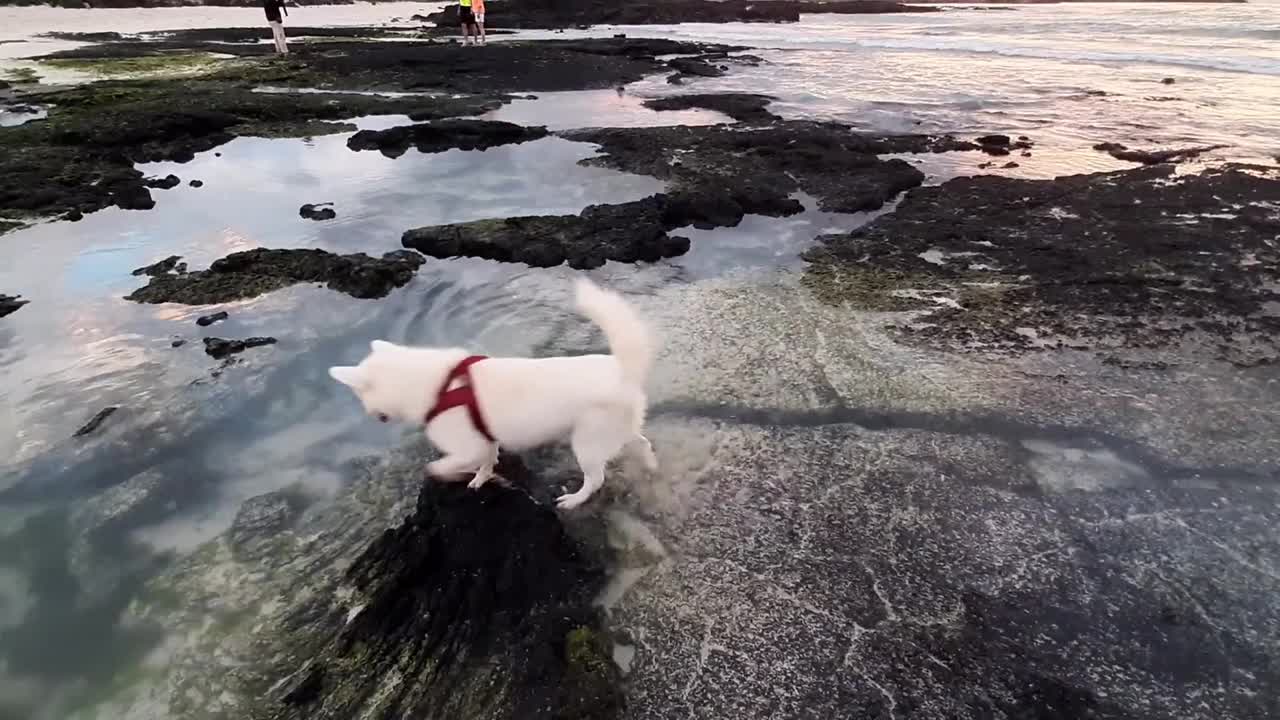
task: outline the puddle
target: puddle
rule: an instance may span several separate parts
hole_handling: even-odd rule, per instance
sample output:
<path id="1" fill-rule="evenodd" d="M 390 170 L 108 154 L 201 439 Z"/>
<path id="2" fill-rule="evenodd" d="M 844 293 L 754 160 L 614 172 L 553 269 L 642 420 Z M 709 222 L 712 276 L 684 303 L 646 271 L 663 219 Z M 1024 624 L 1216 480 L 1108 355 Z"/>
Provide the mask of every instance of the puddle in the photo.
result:
<path id="1" fill-rule="evenodd" d="M 501 120 L 522 125 L 542 125 L 553 131 L 587 127 L 639 127 L 677 125 L 707 125 L 732 122 L 730 118 L 718 112 L 706 110 L 656 111 L 643 107 L 646 98 L 625 91 L 609 90 L 590 90 L 538 93 L 535 99 L 519 99 L 485 116 L 488 119 Z"/>

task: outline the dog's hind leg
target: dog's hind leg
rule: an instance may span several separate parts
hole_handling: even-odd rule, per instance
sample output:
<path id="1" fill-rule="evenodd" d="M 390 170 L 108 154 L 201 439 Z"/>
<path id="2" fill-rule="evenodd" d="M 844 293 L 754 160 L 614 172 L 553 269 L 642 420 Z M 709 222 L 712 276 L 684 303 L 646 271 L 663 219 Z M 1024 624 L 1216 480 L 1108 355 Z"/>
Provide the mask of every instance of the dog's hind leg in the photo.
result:
<path id="1" fill-rule="evenodd" d="M 603 484 L 606 464 L 626 445 L 630 433 L 614 412 L 597 412 L 580 419 L 572 434 L 571 447 L 584 474 L 583 487 L 576 492 L 560 496 L 556 501 L 559 508 L 566 510 L 576 508 L 588 500 Z"/>
<path id="2" fill-rule="evenodd" d="M 649 440 L 644 435 L 637 435 L 628 443 L 628 447 L 638 454 L 646 470 L 650 472 L 657 472 L 659 468 L 659 463 L 655 453 Z"/>
<path id="3" fill-rule="evenodd" d="M 496 463 L 497 445 L 482 439 L 477 435 L 476 441 L 456 442 L 448 447 L 441 447 L 444 456 L 428 464 L 427 471 L 430 476 L 445 479 L 462 480 L 456 476 L 475 471 L 478 478 L 485 475 L 486 466 L 488 468 L 487 477 L 483 477 L 481 484 L 492 476 L 493 465 Z"/>

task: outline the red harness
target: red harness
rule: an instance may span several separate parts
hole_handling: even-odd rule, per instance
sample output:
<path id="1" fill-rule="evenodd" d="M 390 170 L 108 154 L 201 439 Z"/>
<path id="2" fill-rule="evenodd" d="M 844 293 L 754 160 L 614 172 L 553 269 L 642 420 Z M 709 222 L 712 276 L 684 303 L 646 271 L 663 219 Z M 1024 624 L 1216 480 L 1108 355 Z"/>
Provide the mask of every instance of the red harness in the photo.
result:
<path id="1" fill-rule="evenodd" d="M 434 406 L 428 411 L 425 420 L 427 424 L 446 411 L 465 406 L 475 429 L 491 442 L 495 441 L 484 420 L 479 408 L 470 371 L 471 366 L 488 358 L 484 356 L 470 356 L 458 363 L 447 375 L 438 393 Z M 457 387 L 449 388 L 456 380 L 460 383 Z"/>

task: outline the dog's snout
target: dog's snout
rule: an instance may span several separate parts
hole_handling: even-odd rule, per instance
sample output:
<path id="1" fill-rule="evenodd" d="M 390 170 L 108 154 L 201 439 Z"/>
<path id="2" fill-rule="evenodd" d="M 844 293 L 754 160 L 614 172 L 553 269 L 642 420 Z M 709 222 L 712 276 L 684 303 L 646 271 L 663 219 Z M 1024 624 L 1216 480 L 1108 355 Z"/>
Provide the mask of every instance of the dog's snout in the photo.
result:
<path id="1" fill-rule="evenodd" d="M 384 413 L 376 413 L 376 418 L 381 422 L 386 424 L 389 420 L 389 416 Z"/>

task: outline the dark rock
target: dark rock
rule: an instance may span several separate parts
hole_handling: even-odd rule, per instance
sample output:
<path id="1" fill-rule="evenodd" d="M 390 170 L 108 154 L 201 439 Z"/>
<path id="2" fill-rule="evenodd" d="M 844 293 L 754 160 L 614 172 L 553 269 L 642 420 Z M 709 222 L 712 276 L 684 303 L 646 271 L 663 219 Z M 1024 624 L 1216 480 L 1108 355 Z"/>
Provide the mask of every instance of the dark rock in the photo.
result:
<path id="1" fill-rule="evenodd" d="M 180 184 L 180 178 L 172 174 L 170 174 L 163 178 L 147 178 L 144 182 L 147 188 L 158 189 L 170 189 Z"/>
<path id="2" fill-rule="evenodd" d="M 687 76 L 710 77 L 720 77 L 724 75 L 725 71 L 703 60 L 695 58 L 676 58 L 668 61 L 668 65 L 682 75 Z"/>
<path id="3" fill-rule="evenodd" d="M 820 208 L 835 212 L 856 212 L 877 209 L 900 192 L 923 183 L 924 174 L 901 159 L 882 161 L 875 154 L 975 149 L 979 146 L 946 137 L 914 136 L 880 137 L 856 134 L 846 126 L 831 123 L 781 122 L 762 128 L 744 131 L 729 125 L 694 127 L 617 128 L 563 132 L 568 139 L 599 144 L 603 153 L 583 163 L 655 176 L 668 182 L 670 192 L 628 203 L 590 206 L 578 215 L 516 217 L 420 228 L 405 232 L 401 243 L 433 257 L 469 256 L 546 267 L 567 263 L 576 268 L 594 268 L 609 260 L 624 262 L 654 261 L 687 252 L 689 240 L 667 234 L 680 227 L 714 228 L 738 225 L 747 213 L 779 217 L 803 212 L 803 205 L 790 195 L 801 190 L 818 198 Z"/>
<path id="4" fill-rule="evenodd" d="M 129 183 L 122 183 L 114 187 L 110 192 L 111 199 L 116 206 L 128 210 L 146 210 L 155 207 L 155 202 L 147 188 L 143 186 L 134 185 Z"/>
<path id="5" fill-rule="evenodd" d="M 776 115 L 769 112 L 766 108 L 775 98 L 765 95 L 746 93 L 707 93 L 675 96 L 644 101 L 643 106 L 658 111 L 675 111 L 695 108 L 715 110 L 741 122 L 756 123 L 764 123 L 779 119 Z"/>
<path id="6" fill-rule="evenodd" d="M 63 215 L 63 219 L 70 222 L 78 222 L 82 220 L 84 216 L 83 213 L 76 209 L 72 209 Z"/>
<path id="7" fill-rule="evenodd" d="M 1019 163 L 1012 161 L 1006 163 L 1001 167 L 1004 169 L 1011 169 L 1020 167 Z"/>
<path id="8" fill-rule="evenodd" d="M 198 188 L 203 187 L 204 183 L 198 179 L 194 179 L 189 182 L 189 186 L 194 188 Z"/>
<path id="9" fill-rule="evenodd" d="M 125 299 L 146 303 L 174 302 L 193 305 L 216 304 L 259 295 L 302 282 L 323 282 L 331 289 L 364 299 L 381 297 L 410 281 L 424 260 L 420 255 L 404 250 L 387 253 L 381 258 L 372 258 L 362 253 L 339 255 L 316 249 L 270 249 L 260 248 L 231 254 L 213 262 L 208 270 L 174 274 L 163 272 L 135 274 L 152 274 L 150 282 L 132 293 Z M 158 264 L 177 263 L 175 257 Z"/>
<path id="10" fill-rule="evenodd" d="M 113 205 L 142 210 L 155 206 L 147 186 L 168 187 L 171 179 L 149 180 L 134 165 L 158 161 L 185 162 L 240 135 L 286 136 L 344 129 L 331 121 L 370 114 L 411 113 L 437 116 L 454 110 L 469 111 L 494 104 L 448 98 L 387 98 L 368 95 L 308 93 L 290 94 L 252 92 L 251 85 L 268 83 L 269 78 L 257 77 L 247 86 L 240 79 L 221 81 L 203 79 L 108 81 L 47 90 L 33 95 L 31 100 L 50 108 L 49 120 L 7 128 L 0 132 L 0 214 L 56 215 L 73 211 L 88 213 Z M 146 42 L 143 49 L 125 48 L 140 56 L 156 52 Z M 331 84 L 307 77 L 312 87 Z M 76 49 L 82 54 L 95 52 L 92 47 Z"/>
<path id="11" fill-rule="evenodd" d="M 333 629 L 328 637 L 319 634 L 308 655 L 297 659 L 296 677 L 282 691 L 271 715 L 282 720 L 341 720 L 368 716 L 378 708 L 395 708 L 395 718 L 474 718 L 474 707 L 493 707 L 493 718 L 611 720 L 623 707 L 619 671 L 613 663 L 599 610 L 591 605 L 606 583 L 601 561 L 590 547 L 570 534 L 550 505 L 533 500 L 547 481 L 534 479 L 519 460 L 503 455 L 497 472 L 518 487 L 510 489 L 491 483 L 473 492 L 460 483 L 423 482 L 413 514 L 370 544 L 350 566 L 345 581 L 355 589 L 359 610 L 302 608 L 286 623 L 310 629 L 320 624 Z M 419 668 L 392 685 L 385 680 L 406 668 Z"/>
<path id="12" fill-rule="evenodd" d="M 331 207 L 332 203 L 320 203 L 318 204 L 303 204 L 299 210 L 299 215 L 303 218 L 318 221 L 330 220 L 336 218 L 336 211 Z"/>
<path id="13" fill-rule="evenodd" d="M 277 340 L 273 337 L 252 337 L 242 340 L 231 340 L 214 337 L 207 337 L 203 339 L 206 354 L 216 359 L 223 359 L 251 348 L 276 344 Z"/>
<path id="14" fill-rule="evenodd" d="M 25 300 L 21 300 L 21 295 L 11 296 L 0 293 L 0 317 L 4 317 L 16 311 L 30 302 Z"/>
<path id="15" fill-rule="evenodd" d="M 838 0 L 834 2 L 814 2 L 790 0 L 770 0 L 762 2 L 747 0 L 722 0 L 714 3 L 701 0 L 641 0 L 625 3 L 611 3 L 600 0 L 534 0 L 530 2 L 510 2 L 506 0 L 495 0 L 487 5 L 486 28 L 492 22 L 495 27 L 552 29 L 573 27 L 584 29 L 593 24 L 611 24 L 620 25 L 741 22 L 797 22 L 801 13 L 865 14 L 872 13 L 932 12 L 938 9 L 880 0 Z M 459 24 L 456 6 L 446 6 L 445 10 L 428 16 L 437 25 L 455 26 Z"/>
<path id="16" fill-rule="evenodd" d="M 176 338 L 171 341 L 171 348 L 177 348 L 181 347 L 185 345 L 187 341 L 181 338 Z"/>
<path id="17" fill-rule="evenodd" d="M 228 543 L 234 555 L 239 559 L 250 561 L 271 551 L 278 541 L 281 533 L 287 531 L 297 516 L 302 504 L 302 498 L 296 493 L 281 491 L 258 496 L 245 501 L 238 510 L 228 534 Z"/>
<path id="18" fill-rule="evenodd" d="M 131 274 L 134 276 L 147 276 L 154 277 L 174 273 L 186 273 L 186 264 L 181 262 L 181 256 L 173 255 L 150 265 L 133 270 Z"/>
<path id="19" fill-rule="evenodd" d="M 1009 155 L 1012 150 L 1021 150 L 1033 147 L 1033 143 L 1025 136 L 1019 137 L 1017 141 L 1013 141 L 1008 135 L 997 134 L 979 137 L 975 141 L 983 152 L 993 156 L 1002 156 Z"/>
<path id="20" fill-rule="evenodd" d="M 671 202 L 666 195 L 656 195 L 643 200 L 615 205 L 597 205 L 588 207 L 578 215 L 515 217 L 419 228 L 407 231 L 402 238 L 403 245 L 430 256 L 443 258 L 461 256 L 527 264 L 536 267 L 551 267 L 567 262 L 574 268 L 584 269 L 597 267 L 609 260 L 624 262 L 652 262 L 686 253 L 690 245 L 687 238 L 667 236 L 667 231 L 675 226 L 665 218 Z"/>
<path id="21" fill-rule="evenodd" d="M 544 127 L 525 127 L 507 122 L 464 119 L 454 119 L 397 127 L 384 130 L 363 130 L 354 134 L 346 143 L 351 150 L 379 150 L 388 157 L 399 157 L 411 146 L 424 153 L 442 152 L 450 149 L 477 150 L 508 144 L 517 144 L 544 137 L 548 134 Z"/>
<path id="22" fill-rule="evenodd" d="M 567 139 L 600 144 L 603 154 L 582 162 L 657 177 L 670 183 L 672 199 L 694 199 L 696 208 L 720 207 L 716 212 L 690 211 L 684 215 L 693 223 L 703 219 L 715 225 L 736 224 L 744 213 L 789 214 L 799 210 L 789 194 L 800 190 L 817 198 L 822 209 L 834 212 L 855 212 L 876 209 L 902 191 L 923 183 L 924 174 L 901 159 L 881 160 L 876 154 L 977 150 L 979 146 L 944 136 L 876 136 L 860 134 L 841 124 L 789 121 L 749 131 L 730 125 L 690 127 L 614 128 L 561 132 Z"/>
<path id="23" fill-rule="evenodd" d="M 1223 360 L 1247 362 L 1280 354 L 1280 319 L 1267 311 L 1280 297 L 1280 252 L 1274 244 L 1275 231 L 1242 220 L 1241 207 L 1280 207 L 1280 173 L 1227 165 L 1195 175 L 1177 175 L 1171 165 L 1035 181 L 992 176 L 953 179 L 939 186 L 911 191 L 893 212 L 850 234 L 823 236 L 820 245 L 806 252 L 807 280 L 821 296 L 869 308 L 930 310 L 927 325 L 898 328 L 910 337 L 937 346 L 1023 352 L 1066 341 L 1074 347 L 1139 348 L 1198 347 Z M 948 294 L 961 308 L 943 307 L 894 295 L 901 288 Z"/>
<path id="24" fill-rule="evenodd" d="M 1101 143 L 1094 146 L 1095 150 L 1106 152 L 1116 159 L 1150 165 L 1181 162 L 1193 159 L 1204 153 L 1223 148 L 1228 146 L 1219 145 L 1160 150 L 1144 150 L 1130 149 L 1120 143 Z"/>
<path id="25" fill-rule="evenodd" d="M 624 33 L 617 33 L 612 36 L 616 39 L 624 39 L 628 36 Z"/>
<path id="26" fill-rule="evenodd" d="M 97 413 L 86 423 L 73 434 L 73 437 L 84 437 L 96 431 L 106 419 L 116 412 L 119 408 L 116 406 L 109 406 L 101 410 Z"/>
<path id="27" fill-rule="evenodd" d="M 229 316 L 226 311 L 220 311 L 212 314 L 199 317 L 196 321 L 197 325 L 203 327 L 209 326 L 219 321 L 227 319 Z"/>
<path id="28" fill-rule="evenodd" d="M 1167 77 L 1162 79 L 1162 84 L 1171 85 L 1176 83 L 1176 79 L 1171 77 Z"/>
<path id="29" fill-rule="evenodd" d="M 3 80 L 0 80 L 0 90 L 7 90 L 11 88 L 11 84 Z"/>
<path id="30" fill-rule="evenodd" d="M 326 688 L 325 679 L 325 669 L 323 665 L 314 665 L 309 667 L 299 680 L 282 696 L 281 701 L 285 706 L 296 707 L 308 705 L 318 700 Z"/>

